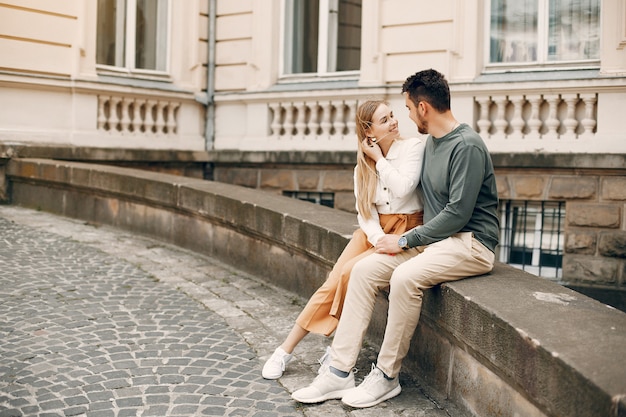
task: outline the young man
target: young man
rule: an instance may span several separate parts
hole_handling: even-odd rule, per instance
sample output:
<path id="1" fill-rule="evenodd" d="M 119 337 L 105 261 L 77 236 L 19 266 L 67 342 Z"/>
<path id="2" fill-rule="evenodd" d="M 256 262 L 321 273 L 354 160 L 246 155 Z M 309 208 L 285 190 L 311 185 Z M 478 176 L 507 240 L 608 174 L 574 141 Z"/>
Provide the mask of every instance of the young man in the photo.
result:
<path id="1" fill-rule="evenodd" d="M 428 134 L 421 180 L 424 203 L 424 224 L 402 235 L 386 235 L 378 240 L 375 253 L 357 262 L 353 268 L 341 318 L 332 343 L 330 366 L 323 367 L 311 385 L 296 391 L 291 397 L 306 404 L 341 398 L 346 405 L 359 408 L 370 407 L 401 393 L 398 376 L 420 316 L 423 291 L 438 284 L 490 272 L 493 267 L 499 232 L 497 209 L 498 201 L 493 165 L 488 151 L 480 136 L 468 125 L 457 122 L 450 110 L 450 94 L 449 87 L 443 75 L 432 69 L 419 72 L 406 79 L 402 89 L 410 117 L 421 134 Z M 385 333 L 377 361 L 370 373 L 358 387 L 354 387 L 353 370 L 372 314 L 378 292 L 386 286 L 390 287 L 388 317 Z"/>

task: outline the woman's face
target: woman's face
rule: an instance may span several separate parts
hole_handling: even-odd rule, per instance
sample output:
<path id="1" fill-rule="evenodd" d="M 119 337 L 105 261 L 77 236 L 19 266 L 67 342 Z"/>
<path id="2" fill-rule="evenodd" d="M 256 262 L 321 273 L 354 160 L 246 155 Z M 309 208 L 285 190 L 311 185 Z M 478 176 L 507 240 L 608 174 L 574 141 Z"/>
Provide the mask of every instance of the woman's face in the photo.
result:
<path id="1" fill-rule="evenodd" d="M 374 113 L 372 119 L 372 123 L 367 133 L 369 138 L 372 138 L 373 142 L 379 143 L 385 141 L 391 141 L 399 137 L 398 122 L 395 118 L 391 109 L 385 104 L 380 104 Z"/>

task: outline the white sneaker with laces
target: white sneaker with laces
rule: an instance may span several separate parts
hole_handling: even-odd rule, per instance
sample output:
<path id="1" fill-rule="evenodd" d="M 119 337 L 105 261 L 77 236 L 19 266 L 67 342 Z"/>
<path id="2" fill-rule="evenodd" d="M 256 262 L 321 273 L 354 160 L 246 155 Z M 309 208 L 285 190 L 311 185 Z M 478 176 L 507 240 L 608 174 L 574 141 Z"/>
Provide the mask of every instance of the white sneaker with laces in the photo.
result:
<path id="1" fill-rule="evenodd" d="M 283 374 L 285 370 L 286 366 L 292 359 L 293 355 L 287 353 L 279 346 L 274 352 L 270 358 L 266 362 L 262 370 L 262 374 L 263 378 L 272 380 L 280 378 Z"/>
<path id="2" fill-rule="evenodd" d="M 347 405 L 356 408 L 364 408 L 371 407 L 384 401 L 399 395 L 401 391 L 401 387 L 399 383 L 398 377 L 391 380 L 387 379 L 382 371 L 372 364 L 372 370 L 360 385 L 346 393 L 342 398 L 342 402 Z"/>
<path id="3" fill-rule="evenodd" d="M 321 368 L 319 375 L 314 380 L 312 384 L 304 388 L 299 389 L 292 394 L 293 399 L 300 402 L 309 404 L 322 402 L 331 399 L 341 399 L 346 391 L 355 388 L 354 375 L 351 371 L 348 376 L 343 378 L 331 373 L 329 365 Z"/>
<path id="4" fill-rule="evenodd" d="M 332 347 L 328 346 L 324 354 L 318 361 L 319 365 L 320 363 L 320 367 L 318 370 L 318 374 L 321 374 L 324 367 L 328 367 L 329 366 L 332 359 L 331 354 L 331 348 Z"/>

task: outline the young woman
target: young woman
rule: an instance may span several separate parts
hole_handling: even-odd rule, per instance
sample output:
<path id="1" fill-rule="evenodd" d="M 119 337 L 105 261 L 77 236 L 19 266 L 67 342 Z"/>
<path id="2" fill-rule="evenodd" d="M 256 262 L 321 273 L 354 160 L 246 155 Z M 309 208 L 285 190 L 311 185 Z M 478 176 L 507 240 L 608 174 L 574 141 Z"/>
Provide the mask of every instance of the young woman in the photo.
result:
<path id="1" fill-rule="evenodd" d="M 400 234 L 422 224 L 422 199 L 416 188 L 419 182 L 425 144 L 418 138 L 404 139 L 400 138 L 397 122 L 390 107 L 383 101 L 371 100 L 361 104 L 356 111 L 356 130 L 358 142 L 357 163 L 354 172 L 354 188 L 359 229 L 355 231 L 325 282 L 312 296 L 297 319 L 290 333 L 264 365 L 262 374 L 265 379 L 279 379 L 292 357 L 293 350 L 306 335 L 311 332 L 330 336 L 336 328 L 342 309 L 351 269 L 358 260 L 374 252 L 377 240 L 386 234 Z M 325 363 L 329 358 L 328 351 L 320 361 Z"/>

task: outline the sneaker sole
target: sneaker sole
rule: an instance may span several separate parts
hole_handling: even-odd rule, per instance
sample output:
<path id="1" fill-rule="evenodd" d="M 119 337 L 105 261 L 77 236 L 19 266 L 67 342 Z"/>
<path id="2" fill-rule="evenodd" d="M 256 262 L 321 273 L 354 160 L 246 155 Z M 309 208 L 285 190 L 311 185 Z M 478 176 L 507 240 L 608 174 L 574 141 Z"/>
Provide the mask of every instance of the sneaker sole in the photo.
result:
<path id="1" fill-rule="evenodd" d="M 346 392 L 350 391 L 350 389 L 343 390 L 333 391 L 320 396 L 320 397 L 304 399 L 305 398 L 298 398 L 292 394 L 292 398 L 297 401 L 301 403 L 310 404 L 318 403 L 333 399 L 341 399 Z"/>
<path id="2" fill-rule="evenodd" d="M 368 403 L 358 404 L 347 402 L 342 398 L 342 402 L 347 405 L 354 408 L 366 408 L 374 406 L 382 402 L 392 398 L 400 394 L 401 392 L 401 386 L 399 385 L 380 398 L 377 399 Z"/>

